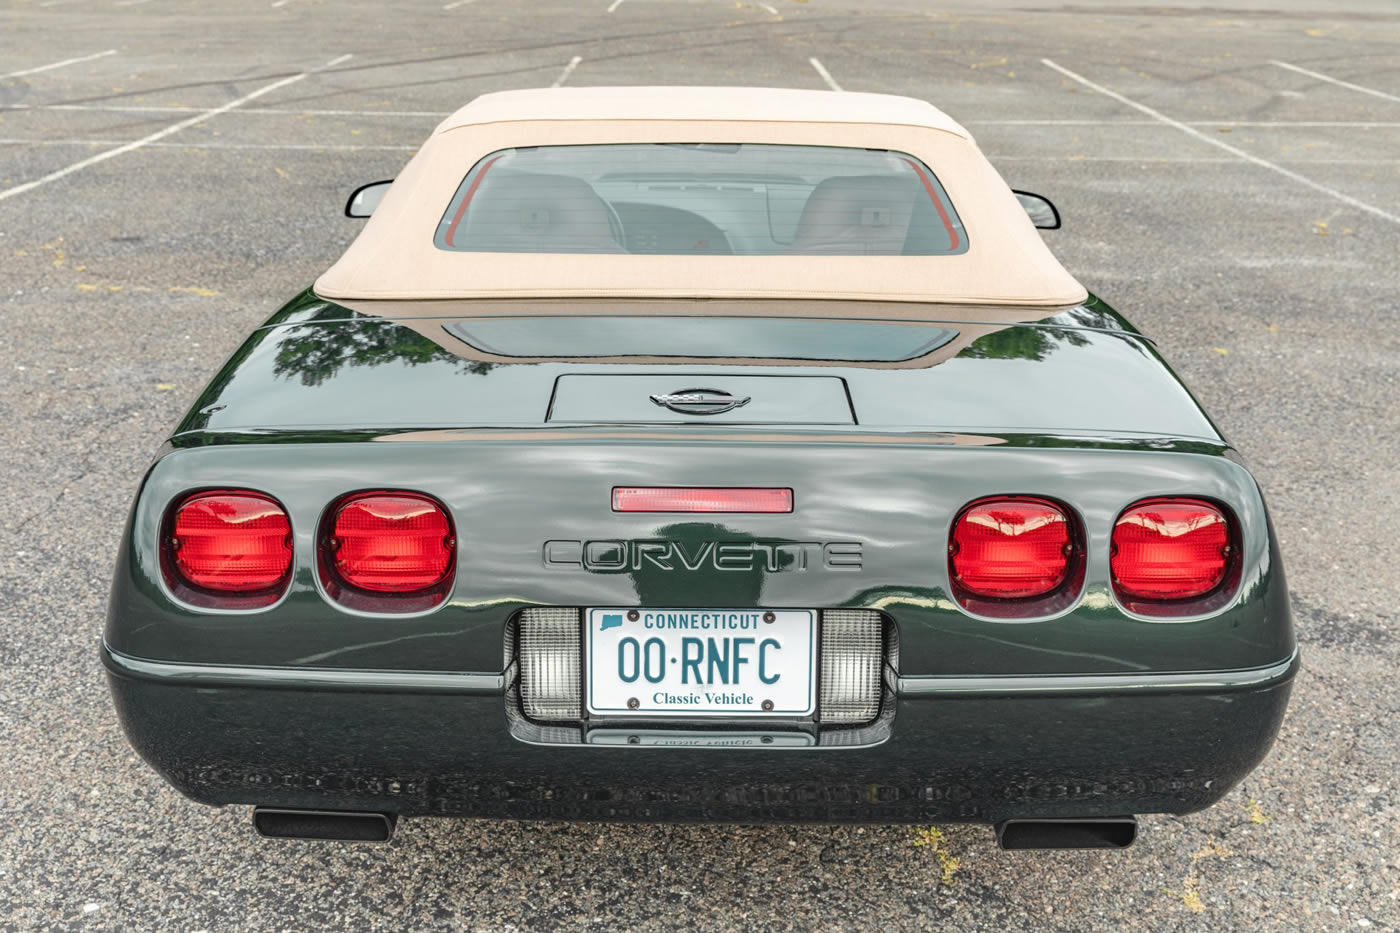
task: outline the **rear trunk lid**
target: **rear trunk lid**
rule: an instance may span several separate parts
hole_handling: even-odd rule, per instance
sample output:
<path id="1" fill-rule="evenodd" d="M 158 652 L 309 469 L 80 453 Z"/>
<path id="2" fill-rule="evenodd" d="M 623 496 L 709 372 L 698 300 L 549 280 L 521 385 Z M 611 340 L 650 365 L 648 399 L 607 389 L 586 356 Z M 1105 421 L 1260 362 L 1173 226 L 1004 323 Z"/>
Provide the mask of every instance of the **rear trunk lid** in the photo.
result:
<path id="1" fill-rule="evenodd" d="M 1040 310 L 875 305 L 864 303 L 751 303 L 734 308 L 669 304 L 574 303 L 569 314 L 496 306 L 489 313 L 458 302 L 389 318 L 350 310 L 306 294 L 253 334 L 215 379 L 179 428 L 179 432 L 359 431 L 384 432 L 492 426 L 688 425 L 700 430 L 824 426 L 834 430 L 1141 436 L 1220 439 L 1216 429 L 1146 339 L 1098 300 L 1034 321 Z"/>

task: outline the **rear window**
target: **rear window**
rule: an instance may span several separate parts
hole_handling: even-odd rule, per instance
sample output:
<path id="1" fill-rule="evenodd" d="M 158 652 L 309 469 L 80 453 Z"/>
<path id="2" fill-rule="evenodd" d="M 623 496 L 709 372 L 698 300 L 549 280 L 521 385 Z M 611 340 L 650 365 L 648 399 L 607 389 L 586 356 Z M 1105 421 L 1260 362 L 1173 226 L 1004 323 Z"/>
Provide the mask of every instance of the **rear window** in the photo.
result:
<path id="1" fill-rule="evenodd" d="M 532 147 L 500 150 L 481 159 L 464 178 L 436 230 L 435 244 L 443 250 L 480 252 L 705 255 L 949 255 L 967 252 L 967 238 L 953 205 L 929 168 L 911 155 L 893 151 L 839 147 L 707 143 L 703 144 L 622 144 Z"/>
<path id="2" fill-rule="evenodd" d="M 446 332 L 479 350 L 498 356 L 561 359 L 597 357 L 633 357 L 737 358 L 866 362 L 900 362 L 923 356 L 959 336 L 956 330 L 924 324 L 901 324 L 833 319 L 692 317 L 675 315 L 660 317 L 628 316 L 583 316 L 524 318 L 482 318 L 444 324 Z"/>

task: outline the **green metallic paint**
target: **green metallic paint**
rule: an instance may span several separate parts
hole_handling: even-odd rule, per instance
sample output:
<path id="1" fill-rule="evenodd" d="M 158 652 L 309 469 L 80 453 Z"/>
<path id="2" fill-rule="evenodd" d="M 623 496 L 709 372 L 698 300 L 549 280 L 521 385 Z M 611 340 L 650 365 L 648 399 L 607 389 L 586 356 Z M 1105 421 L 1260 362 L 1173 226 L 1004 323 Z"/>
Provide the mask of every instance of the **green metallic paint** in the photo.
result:
<path id="1" fill-rule="evenodd" d="M 655 373 L 659 367 L 560 361 L 500 365 L 465 360 L 404 325 L 340 308 L 305 292 L 255 331 L 212 381 L 161 451 L 138 493 L 120 549 L 103 652 L 118 709 L 133 746 L 178 788 L 199 801 L 486 816 L 706 820 L 972 820 L 1196 810 L 1218 799 L 1264 756 L 1279 726 L 1298 659 L 1278 545 L 1255 480 L 1149 342 L 1098 298 L 1042 321 L 995 330 L 933 368 L 676 366 L 678 390 L 700 375 L 819 375 L 843 378 L 860 424 L 813 427 L 711 423 L 547 425 L 544 414 L 559 375 Z M 659 606 L 871 609 L 882 611 L 899 632 L 890 729 L 877 744 L 842 750 L 650 751 L 643 781 L 624 748 L 527 746 L 507 726 L 506 621 L 526 606 Z M 454 590 L 445 604 L 425 613 L 389 616 L 350 611 L 329 601 L 318 582 L 316 529 L 327 505 L 348 491 L 395 487 L 430 493 L 451 509 L 460 544 Z M 994 619 L 971 616 L 950 597 L 946 553 L 950 521 L 961 505 L 983 496 L 1021 493 L 1054 498 L 1073 508 L 1088 537 L 1084 586 L 1067 609 L 1041 619 Z M 197 487 L 245 487 L 273 494 L 291 515 L 296 558 L 289 593 L 273 607 L 244 613 L 209 612 L 173 600 L 161 576 L 158 531 L 169 503 Z M 1195 619 L 1147 619 L 1123 611 L 1110 591 L 1107 542 L 1115 516 L 1133 500 L 1160 495 L 1204 496 L 1228 505 L 1241 525 L 1240 587 L 1226 606 Z M 546 565 L 542 548 L 550 540 L 706 543 L 860 542 L 861 569 L 665 570 L 645 563 L 615 573 Z M 612 485 L 776 485 L 795 489 L 793 514 L 688 517 L 612 513 Z"/>
<path id="2" fill-rule="evenodd" d="M 1220 434 L 1146 340 L 1097 298 L 1038 323 L 1010 325 L 980 338 L 952 359 L 927 368 L 889 369 L 851 365 L 726 366 L 697 362 L 665 367 L 573 361 L 504 364 L 465 359 L 403 324 L 357 313 L 304 294 L 255 332 L 213 380 L 175 432 L 308 432 L 345 430 L 539 425 L 545 418 L 558 377 L 571 374 L 650 375 L 673 373 L 683 382 L 694 374 L 716 379 L 759 376 L 837 376 L 845 380 L 860 425 L 887 428 L 1054 435 L 1149 434 L 1219 441 Z M 743 409 L 707 425 L 743 423 Z M 439 329 L 451 319 L 434 319 L 431 324 Z M 631 391 L 619 379 L 617 392 Z"/>
<path id="3" fill-rule="evenodd" d="M 499 666 L 503 623 L 515 610 L 533 605 L 700 605 L 877 608 L 900 626 L 902 673 L 918 675 L 1041 675 L 1249 668 L 1279 662 L 1294 650 L 1283 579 L 1261 497 L 1251 477 L 1155 352 L 1128 324 L 1097 298 L 1038 326 L 1020 325 L 993 332 L 938 367 L 912 370 L 790 367 L 763 372 L 842 377 L 863 424 L 774 428 L 697 419 L 684 425 L 564 425 L 543 423 L 557 376 L 567 372 L 654 373 L 655 367 L 577 363 L 493 365 L 464 361 L 400 325 L 337 307 L 306 293 L 279 312 L 234 355 L 187 415 L 148 476 L 123 544 L 108 636 L 113 648 L 144 659 L 216 664 L 489 671 Z M 372 487 L 416 489 L 437 496 L 453 511 L 461 553 L 455 591 L 446 604 L 426 614 L 387 616 L 353 612 L 328 601 L 317 580 L 315 531 L 325 506 L 348 491 Z M 949 597 L 944 554 L 950 517 L 973 498 L 1018 492 L 1054 497 L 1076 510 L 1088 533 L 1088 578 L 1073 607 L 1048 619 L 996 620 L 970 616 Z M 168 504 L 191 488 L 241 486 L 268 492 L 288 507 L 296 540 L 297 566 L 288 596 L 270 609 L 229 615 L 183 606 L 169 596 L 160 575 L 156 531 Z M 1107 581 L 1107 536 L 1116 513 L 1139 497 L 1206 495 L 1228 504 L 1241 520 L 1245 549 L 1240 596 L 1219 612 L 1191 621 L 1134 618 L 1118 607 Z M 539 555 L 546 540 L 807 541 L 815 528 L 841 529 L 840 539 L 862 542 L 866 565 L 860 572 L 730 573 L 642 568 L 624 575 L 545 568 Z M 612 484 L 713 484 L 792 486 L 799 502 L 795 514 L 678 522 L 610 512 Z M 1023 389 L 1016 374 L 1046 371 L 1047 385 L 1078 378 L 1103 357 L 1122 367 L 1157 409 L 1139 411 L 1136 424 L 1105 424 L 1106 394 L 1088 391 L 1047 400 Z M 688 367 L 715 379 L 753 367 Z M 394 423 L 366 425 L 366 412 L 377 405 Z"/>
<path id="4" fill-rule="evenodd" d="M 125 731 L 142 756 L 179 790 L 199 802 L 498 818 L 742 822 L 807 821 L 930 822 L 1194 812 L 1220 799 L 1262 759 L 1280 725 L 1291 685 L 1187 693 L 906 697 L 894 701 L 889 739 L 875 746 L 741 749 L 530 744 L 508 731 L 501 697 L 464 694 L 183 686 L 112 675 L 113 696 Z"/>
<path id="5" fill-rule="evenodd" d="M 157 683 L 195 687 L 275 687 L 279 689 L 335 690 L 440 694 L 504 695 L 508 680 L 504 673 L 445 672 L 240 666 L 162 662 L 133 657 L 114 650 L 104 643 L 100 652 L 105 666 L 114 675 Z M 1294 677 L 1301 663 L 1298 651 L 1281 663 L 1243 670 L 1194 673 L 1124 673 L 1085 675 L 895 676 L 895 695 L 903 697 L 971 695 L 1040 695 L 1140 693 L 1214 693 L 1224 690 L 1275 686 Z"/>
<path id="6" fill-rule="evenodd" d="M 373 693 L 384 692 L 402 692 L 436 694 L 504 695 L 507 677 L 499 673 L 364 670 L 335 668 L 252 667 L 229 665 L 171 663 L 137 658 L 114 651 L 104 643 L 100 652 L 104 665 L 114 674 L 133 679 L 198 688 L 223 687 L 275 687 L 279 689 L 338 690 Z"/>
<path id="7" fill-rule="evenodd" d="M 1301 666 L 1301 654 L 1295 649 L 1293 655 L 1279 663 L 1243 670 L 1214 670 L 1196 673 L 1124 673 L 1085 675 L 1062 675 L 932 676 L 910 676 L 897 678 L 896 694 L 903 697 L 971 695 L 1006 696 L 1083 694 L 1088 695 L 1112 695 L 1116 693 L 1210 693 L 1245 688 L 1270 687 L 1289 682 Z"/>
<path id="8" fill-rule="evenodd" d="M 174 449 L 155 464 L 136 505 L 113 593 L 108 642 L 119 651 L 147 659 L 230 664 L 487 671 L 500 665 L 502 626 L 513 611 L 531 605 L 668 605 L 874 608 L 886 612 L 900 627 L 903 674 L 1036 674 L 1233 669 L 1276 663 L 1294 650 L 1283 578 L 1259 493 L 1247 471 L 1222 454 L 1168 452 L 1147 446 L 1112 449 L 942 444 L 902 435 L 851 440 L 809 431 L 798 441 L 777 442 L 756 432 L 725 431 L 696 456 L 697 442 L 608 438 L 603 430 L 556 433 L 542 428 L 441 442 L 249 444 Z M 341 494 L 363 488 L 403 488 L 427 492 L 450 507 L 458 530 L 459 564 L 454 592 L 445 605 L 422 615 L 374 616 L 339 608 L 322 594 L 315 570 L 315 530 L 327 505 Z M 967 614 L 949 598 L 945 552 L 951 517 L 966 501 L 1005 493 L 1033 493 L 1061 500 L 1079 513 L 1089 539 L 1085 589 L 1070 612 L 1037 621 L 980 619 Z M 295 538 L 296 564 L 290 592 L 276 607 L 231 616 L 183 606 L 170 599 L 160 577 L 157 546 L 160 521 L 170 503 L 192 488 L 241 486 L 269 493 L 287 506 Z M 1192 621 L 1133 619 L 1116 606 L 1108 585 L 1108 535 L 1117 512 L 1140 497 L 1175 494 L 1207 496 L 1229 504 L 1241 522 L 1243 571 L 1240 597 L 1218 613 Z M 706 541 L 810 542 L 815 528 L 840 530 L 825 537 L 863 543 L 865 568 L 857 572 L 732 573 L 641 568 L 627 574 L 545 568 L 541 551 L 547 540 L 675 540 L 696 549 Z M 612 485 L 713 485 L 718 464 L 729 483 L 794 488 L 797 508 L 788 515 L 719 516 L 701 520 L 610 511 Z"/>

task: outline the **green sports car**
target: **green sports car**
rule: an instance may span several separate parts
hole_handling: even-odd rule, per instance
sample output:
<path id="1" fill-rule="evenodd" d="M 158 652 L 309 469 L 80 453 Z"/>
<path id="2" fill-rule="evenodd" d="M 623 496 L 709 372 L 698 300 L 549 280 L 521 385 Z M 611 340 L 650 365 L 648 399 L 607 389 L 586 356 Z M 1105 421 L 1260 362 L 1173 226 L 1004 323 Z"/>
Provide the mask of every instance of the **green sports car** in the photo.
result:
<path id="1" fill-rule="evenodd" d="M 182 793 L 207 805 L 250 804 L 263 836 L 385 841 L 400 815 L 646 821 L 988 822 L 1005 848 L 1127 846 L 1142 812 L 1188 813 L 1215 803 L 1261 761 L 1275 738 L 1299 661 L 1278 545 L 1257 483 L 1151 342 L 1061 268 L 1035 229 L 1060 225 L 1049 201 L 1007 187 L 962 127 L 923 101 L 881 95 L 741 88 L 570 88 L 484 95 L 444 121 L 397 177 L 356 190 L 346 213 L 371 218 L 341 260 L 246 339 L 166 441 L 137 493 L 118 558 L 102 655 L 120 719 L 135 750 Z"/>

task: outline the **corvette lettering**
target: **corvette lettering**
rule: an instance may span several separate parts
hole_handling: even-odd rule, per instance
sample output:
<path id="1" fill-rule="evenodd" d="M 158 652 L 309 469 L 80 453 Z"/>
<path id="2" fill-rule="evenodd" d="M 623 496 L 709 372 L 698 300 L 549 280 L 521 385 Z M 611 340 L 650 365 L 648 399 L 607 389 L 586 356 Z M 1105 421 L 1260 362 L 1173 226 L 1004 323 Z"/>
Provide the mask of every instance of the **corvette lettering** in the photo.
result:
<path id="1" fill-rule="evenodd" d="M 863 546 L 861 542 L 729 542 L 721 541 L 685 542 L 661 540 L 606 539 L 602 540 L 555 540 L 544 542 L 543 563 L 552 569 L 582 569 L 590 572 L 673 571 L 767 572 L 771 573 L 800 572 L 811 570 L 860 571 L 863 565 Z"/>

